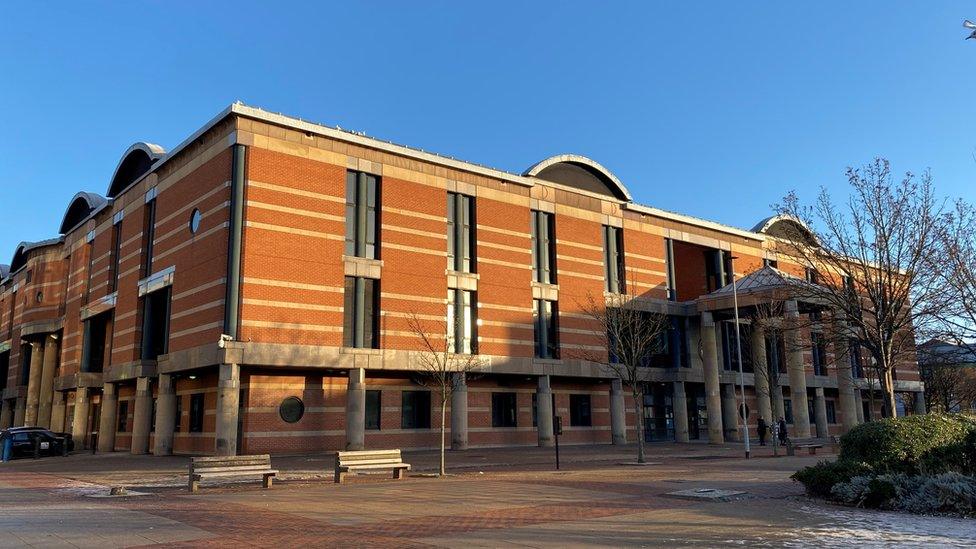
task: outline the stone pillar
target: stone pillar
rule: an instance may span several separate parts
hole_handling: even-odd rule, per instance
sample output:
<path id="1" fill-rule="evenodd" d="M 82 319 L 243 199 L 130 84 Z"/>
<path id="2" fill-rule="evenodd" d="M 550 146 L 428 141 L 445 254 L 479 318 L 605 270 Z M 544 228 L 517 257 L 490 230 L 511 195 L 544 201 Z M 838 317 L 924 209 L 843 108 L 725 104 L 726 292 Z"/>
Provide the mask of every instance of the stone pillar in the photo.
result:
<path id="1" fill-rule="evenodd" d="M 51 413 L 50 430 L 57 433 L 64 431 L 65 409 L 64 393 L 60 391 L 52 391 L 52 400 Z"/>
<path id="2" fill-rule="evenodd" d="M 152 396 L 151 377 L 139 377 L 136 381 L 136 393 L 133 414 L 133 420 L 130 453 L 135 454 L 147 454 L 149 450 L 149 437 L 152 420 Z"/>
<path id="3" fill-rule="evenodd" d="M 100 408 L 100 415 L 98 427 L 98 438 L 97 451 L 104 453 L 114 451 L 117 425 L 118 399 L 115 383 L 104 383 L 103 385 Z"/>
<path id="4" fill-rule="evenodd" d="M 774 421 L 778 421 L 781 418 L 785 418 L 785 405 L 782 385 L 774 385 L 772 388 L 772 404 Z"/>
<path id="5" fill-rule="evenodd" d="M 815 422 L 818 438 L 826 438 L 829 436 L 828 423 L 826 408 L 826 402 L 823 387 L 815 387 L 814 406 Z"/>
<path id="6" fill-rule="evenodd" d="M 856 416 L 858 423 L 863 423 L 865 419 L 863 411 L 863 396 L 860 389 L 855 389 L 854 396 L 855 396 Z"/>
<path id="7" fill-rule="evenodd" d="M 688 409 L 684 382 L 673 382 L 673 391 L 672 400 L 674 424 L 675 438 L 675 442 L 689 442 Z"/>
<path id="8" fill-rule="evenodd" d="M 176 417 L 176 398 L 171 375 L 161 373 L 158 377 L 158 391 L 155 422 L 155 434 L 153 448 L 153 454 L 159 456 L 172 454 Z"/>
<path id="9" fill-rule="evenodd" d="M 610 413 L 612 444 L 617 445 L 622 445 L 627 443 L 626 411 L 624 394 L 622 387 L 622 381 L 618 379 L 611 380 L 610 395 Z"/>
<path id="10" fill-rule="evenodd" d="M 14 413 L 14 417 L 13 426 L 17 427 L 21 426 L 25 426 L 26 406 L 26 397 L 17 397 L 15 402 Z"/>
<path id="11" fill-rule="evenodd" d="M 810 438 L 811 434 L 807 397 L 807 390 L 805 368 L 803 359 L 804 353 L 801 341 L 799 321 L 798 304 L 794 299 L 786 302 L 784 306 L 785 318 L 785 330 L 787 358 L 787 368 L 790 382 L 793 418 L 793 425 L 792 438 L 802 439 Z"/>
<path id="12" fill-rule="evenodd" d="M 724 384 L 721 386 L 722 416 L 725 440 L 730 441 L 741 442 L 742 440 L 739 429 L 738 416 L 738 408 L 734 384 Z"/>
<path id="13" fill-rule="evenodd" d="M 33 349 L 31 355 L 29 366 L 29 374 L 26 399 L 26 408 L 25 412 L 24 425 L 29 426 L 38 426 L 38 409 L 40 397 L 41 376 L 43 368 L 44 350 L 43 346 L 38 343 L 27 343 L 27 345 L 31 345 Z"/>
<path id="14" fill-rule="evenodd" d="M 751 345 L 754 370 L 755 387 L 759 417 L 763 418 L 768 425 L 772 425 L 773 416 L 770 382 L 771 378 L 766 355 L 765 342 L 765 333 L 763 327 L 753 322 L 751 333 Z"/>
<path id="15" fill-rule="evenodd" d="M 12 426 L 13 416 L 13 400 L 0 400 L 0 430 L 8 428 Z"/>
<path id="16" fill-rule="evenodd" d="M 454 380 L 454 386 L 451 403 L 451 422 L 450 426 L 451 434 L 451 448 L 454 450 L 464 450 L 468 448 L 468 391 L 466 383 L 466 377 L 464 373 L 456 373 Z"/>
<path id="17" fill-rule="evenodd" d="M 86 447 L 88 441 L 85 441 L 87 424 L 89 413 L 90 400 L 89 399 L 89 388 L 78 387 L 75 392 L 74 414 L 72 420 L 72 427 L 71 431 L 76 449 L 81 449 Z"/>
<path id="18" fill-rule="evenodd" d="M 365 368 L 354 368 L 349 370 L 348 376 L 346 412 L 346 451 L 352 451 L 364 450 L 365 446 Z"/>
<path id="19" fill-rule="evenodd" d="M 40 389 L 38 409 L 38 425 L 49 429 L 51 425 L 53 395 L 53 387 L 59 350 L 59 346 L 56 335 L 52 334 L 45 337 L 44 344 L 43 363 L 40 380 Z"/>
<path id="20" fill-rule="evenodd" d="M 838 380 L 838 404 L 841 417 L 842 432 L 845 433 L 858 424 L 858 403 L 855 397 L 855 387 L 849 359 L 849 344 L 847 336 L 847 323 L 839 319 L 834 323 L 833 356 L 833 368 Z"/>
<path id="21" fill-rule="evenodd" d="M 550 379 L 548 375 L 543 375 L 538 377 L 538 382 L 536 395 L 538 444 L 541 447 L 546 447 L 554 445 L 553 419 L 554 413 L 552 403 L 552 395 L 550 383 Z"/>
<path id="22" fill-rule="evenodd" d="M 722 425 L 722 408 L 719 378 L 719 368 L 717 350 L 716 328 L 711 313 L 703 312 L 701 316 L 701 327 L 700 336 L 703 359 L 703 370 L 706 395 L 706 406 L 708 418 L 709 444 L 721 444 L 725 442 Z"/>
<path id="23" fill-rule="evenodd" d="M 918 415 L 922 415 L 926 414 L 926 407 L 925 396 L 924 392 L 916 392 L 914 395 L 914 414 Z"/>
<path id="24" fill-rule="evenodd" d="M 240 367 L 236 364 L 220 364 L 219 369 L 216 408 L 215 453 L 219 456 L 232 456 L 237 454 L 237 448 L 240 388 Z"/>

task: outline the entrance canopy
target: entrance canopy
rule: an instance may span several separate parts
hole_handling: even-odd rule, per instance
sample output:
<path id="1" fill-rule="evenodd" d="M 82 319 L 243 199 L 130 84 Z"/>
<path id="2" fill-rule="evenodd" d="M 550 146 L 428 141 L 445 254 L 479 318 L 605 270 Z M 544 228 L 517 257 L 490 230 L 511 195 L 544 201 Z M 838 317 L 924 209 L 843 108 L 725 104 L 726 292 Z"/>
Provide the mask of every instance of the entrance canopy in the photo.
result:
<path id="1" fill-rule="evenodd" d="M 795 300 L 813 304 L 817 301 L 816 296 L 819 292 L 817 285 L 770 266 L 766 266 L 735 281 L 735 286 L 739 307 L 750 307 L 773 301 Z M 698 311 L 717 311 L 735 308 L 735 299 L 732 283 L 698 299 Z"/>

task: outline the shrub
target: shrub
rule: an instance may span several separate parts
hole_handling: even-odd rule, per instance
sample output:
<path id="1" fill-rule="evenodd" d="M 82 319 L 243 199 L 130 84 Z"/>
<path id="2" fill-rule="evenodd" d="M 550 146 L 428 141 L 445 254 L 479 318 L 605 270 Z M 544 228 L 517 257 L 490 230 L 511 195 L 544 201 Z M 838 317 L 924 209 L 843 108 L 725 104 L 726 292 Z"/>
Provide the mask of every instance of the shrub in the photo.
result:
<path id="1" fill-rule="evenodd" d="M 898 472 L 917 474 L 928 468 L 941 471 L 967 467 L 963 447 L 968 444 L 970 433 L 976 431 L 976 419 L 960 414 L 950 415 L 927 414 L 873 421 L 859 425 L 840 438 L 841 447 L 840 460 L 866 463 L 879 472 Z M 976 438 L 973 443 L 976 448 Z"/>
<path id="2" fill-rule="evenodd" d="M 931 477 L 919 477 L 917 488 L 905 494 L 895 502 L 894 508 L 914 513 L 928 513 L 945 512 L 972 515 L 976 510 L 976 479 L 957 473 L 947 473 Z"/>
<path id="3" fill-rule="evenodd" d="M 832 487 L 830 494 L 832 498 L 847 505 L 856 506 L 861 506 L 868 491 L 868 486 L 873 477 L 865 475 L 860 476 L 856 476 L 847 481 L 838 483 Z"/>
<path id="4" fill-rule="evenodd" d="M 824 460 L 813 466 L 806 467 L 793 474 L 790 478 L 803 484 L 807 493 L 812 496 L 829 498 L 833 487 L 839 483 L 846 483 L 854 477 L 871 473 L 871 467 L 863 463 L 840 460 L 831 462 Z"/>

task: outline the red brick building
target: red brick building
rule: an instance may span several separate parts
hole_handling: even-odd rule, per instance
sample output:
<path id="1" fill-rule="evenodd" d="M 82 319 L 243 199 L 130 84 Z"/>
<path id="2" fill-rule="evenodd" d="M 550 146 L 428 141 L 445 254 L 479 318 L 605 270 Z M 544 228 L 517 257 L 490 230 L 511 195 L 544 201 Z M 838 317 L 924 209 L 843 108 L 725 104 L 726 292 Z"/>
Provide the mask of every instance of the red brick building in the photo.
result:
<path id="1" fill-rule="evenodd" d="M 70 432 L 86 446 L 97 432 L 97 450 L 142 453 L 307 453 L 364 447 L 433 448 L 441 420 L 429 391 L 418 382 L 418 339 L 407 324 L 413 314 L 463 354 L 478 354 L 483 367 L 456 391 L 448 417 L 455 447 L 552 444 L 552 415 L 563 417 L 565 443 L 610 443 L 633 439 L 631 406 L 604 368 L 579 357 L 600 349 L 592 320 L 581 309 L 586 299 L 627 292 L 648 309 L 673 316 L 666 350 L 645 369 L 647 440 L 738 440 L 741 419 L 733 386 L 739 380 L 727 284 L 735 277 L 744 285 L 766 283 L 805 272 L 776 254 L 776 230 L 791 219 L 771 218 L 748 231 L 636 204 L 621 181 L 597 162 L 575 155 L 551 157 L 516 175 L 235 103 L 171 151 L 137 142 L 121 157 L 104 196 L 82 192 L 69 201 L 57 239 L 19 245 L 8 268 L 0 268 L 0 426 L 37 425 Z M 746 400 L 753 434 L 759 417 L 788 417 L 795 437 L 836 434 L 871 415 L 864 380 L 851 373 L 846 342 L 818 339 L 815 317 L 785 350 L 779 335 L 743 323 Z M 922 389 L 914 363 L 897 373 L 897 391 L 918 394 Z M 817 314 L 802 303 L 787 301 L 785 323 Z"/>

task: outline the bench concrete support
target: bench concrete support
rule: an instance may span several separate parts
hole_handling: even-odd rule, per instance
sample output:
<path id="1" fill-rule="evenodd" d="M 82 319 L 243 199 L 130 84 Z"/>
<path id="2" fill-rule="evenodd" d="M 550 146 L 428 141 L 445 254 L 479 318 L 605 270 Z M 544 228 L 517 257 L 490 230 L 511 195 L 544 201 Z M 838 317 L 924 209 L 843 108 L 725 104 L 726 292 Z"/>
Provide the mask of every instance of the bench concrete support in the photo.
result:
<path id="1" fill-rule="evenodd" d="M 110 452 L 114 451 L 117 422 L 117 417 L 118 401 L 115 383 L 105 383 L 103 385 L 100 409 L 100 415 L 98 427 L 99 432 L 97 444 L 97 452 Z"/>
<path id="2" fill-rule="evenodd" d="M 52 400 L 51 415 L 50 430 L 56 433 L 62 432 L 64 431 L 65 409 L 65 404 L 64 393 L 61 391 L 52 391 Z"/>
<path id="3" fill-rule="evenodd" d="M 232 456 L 237 454 L 237 447 L 240 389 L 240 368 L 238 364 L 220 364 L 219 369 L 216 414 L 215 452 L 216 456 Z"/>
<path id="4" fill-rule="evenodd" d="M 133 421 L 130 453 L 138 455 L 149 453 L 149 436 L 152 419 L 152 396 L 151 379 L 147 377 L 139 377 L 136 381 L 136 393 L 133 414 Z"/>
<path id="5" fill-rule="evenodd" d="M 550 383 L 550 377 L 547 375 L 538 376 L 536 393 L 538 446 L 545 447 L 553 446 L 554 442 L 553 429 L 553 418 L 552 395 Z"/>
<path id="6" fill-rule="evenodd" d="M 354 368 L 349 370 L 348 375 L 346 413 L 346 439 L 345 450 L 350 451 L 363 450 L 365 435 L 365 368 Z"/>
<path id="7" fill-rule="evenodd" d="M 85 439 L 86 437 L 86 430 L 90 409 L 89 389 L 85 387 L 77 387 L 75 393 L 74 411 L 73 415 L 71 431 L 76 449 L 86 448 L 88 443 Z"/>
<path id="8" fill-rule="evenodd" d="M 158 456 L 163 455 L 171 455 L 173 451 L 173 443 L 175 426 L 176 398 L 171 375 L 161 373 L 158 377 L 158 391 L 155 422 L 155 433 L 153 449 L 153 454 Z"/>
<path id="9" fill-rule="evenodd" d="M 796 438 L 809 439 L 811 434 L 807 397 L 806 375 L 803 358 L 804 353 L 799 326 L 799 318 L 798 305 L 795 300 L 789 300 L 784 303 L 784 324 L 786 344 L 787 367 L 790 383 L 793 420 L 793 433 Z"/>
<path id="10" fill-rule="evenodd" d="M 22 396 L 16 398 L 14 408 L 14 417 L 13 426 L 25 426 L 26 406 L 26 398 Z"/>
<path id="11" fill-rule="evenodd" d="M 723 444 L 725 441 L 722 424 L 722 402 L 720 393 L 719 370 L 717 348 L 716 327 L 711 313 L 703 312 L 701 316 L 701 327 L 700 334 L 703 359 L 704 380 L 706 395 L 706 404 L 708 420 L 709 444 Z"/>
<path id="12" fill-rule="evenodd" d="M 688 412 L 686 392 L 684 382 L 673 382 L 673 394 L 672 398 L 673 408 L 675 439 L 676 442 L 689 442 Z"/>
<path id="13" fill-rule="evenodd" d="M 818 438 L 827 438 L 829 435 L 829 428 L 826 409 L 826 401 L 823 387 L 815 387 L 814 405 L 815 421 Z"/>
<path id="14" fill-rule="evenodd" d="M 468 391 L 466 381 L 466 377 L 464 373 L 456 373 L 454 381 L 454 386 L 452 394 L 450 427 L 451 437 L 451 448 L 454 450 L 463 450 L 468 448 Z"/>
<path id="15" fill-rule="evenodd" d="M 725 440 L 730 441 L 741 442 L 742 438 L 739 428 L 739 413 L 735 391 L 735 385 L 731 384 L 721 384 L 722 408 L 722 416 Z"/>
<path id="16" fill-rule="evenodd" d="M 627 444 L 626 424 L 625 399 L 621 379 L 615 379 L 611 381 L 610 396 L 610 412 L 611 426 L 612 444 L 619 445 Z"/>
<path id="17" fill-rule="evenodd" d="M 54 392 L 53 387 L 59 348 L 58 340 L 54 334 L 50 334 L 44 338 L 44 351 L 40 381 L 40 391 L 38 407 L 38 425 L 50 429 L 51 424 L 53 397 Z"/>
<path id="18" fill-rule="evenodd" d="M 763 418 L 768 425 L 772 425 L 773 413 L 770 383 L 771 379 L 767 359 L 765 345 L 765 331 L 760 324 L 754 322 L 751 332 L 751 348 L 754 370 L 755 387 L 759 417 Z"/>
<path id="19" fill-rule="evenodd" d="M 40 343 L 25 343 L 32 347 L 32 351 L 29 363 L 28 382 L 26 398 L 26 407 L 24 421 L 25 426 L 38 426 L 38 410 L 40 395 L 41 376 L 43 367 L 44 349 Z"/>

